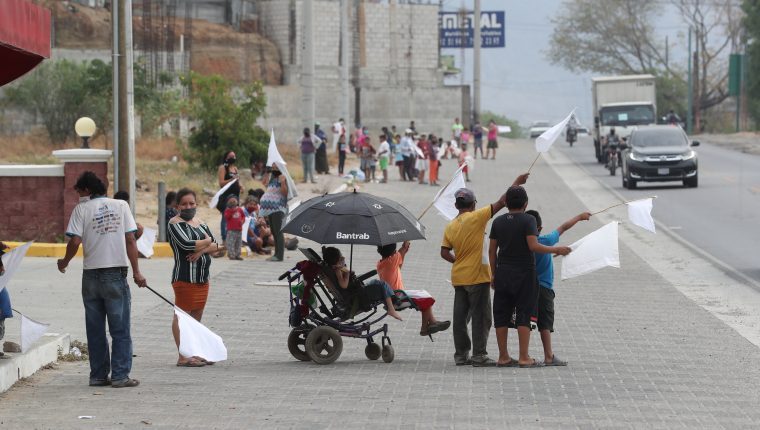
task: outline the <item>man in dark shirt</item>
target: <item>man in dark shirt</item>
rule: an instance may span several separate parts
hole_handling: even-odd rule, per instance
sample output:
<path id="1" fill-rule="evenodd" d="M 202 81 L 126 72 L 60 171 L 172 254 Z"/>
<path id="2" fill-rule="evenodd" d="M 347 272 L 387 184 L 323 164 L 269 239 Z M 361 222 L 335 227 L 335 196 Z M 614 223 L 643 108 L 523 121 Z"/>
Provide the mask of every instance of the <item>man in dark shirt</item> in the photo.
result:
<path id="1" fill-rule="evenodd" d="M 506 193 L 506 201 L 509 212 L 495 219 L 491 227 L 489 253 L 489 262 L 491 267 L 492 281 L 491 285 L 494 290 L 493 307 L 494 322 L 499 350 L 498 366 L 540 367 L 544 364 L 528 356 L 530 334 L 530 318 L 538 299 L 538 290 L 533 252 L 567 255 L 571 250 L 567 247 L 556 246 L 550 247 L 539 244 L 537 239 L 538 231 L 535 218 L 524 213 L 528 202 L 527 191 L 521 186 L 511 186 Z M 518 330 L 519 344 L 519 360 L 511 359 L 507 351 L 507 334 L 510 321 L 514 314 L 515 318 L 514 323 Z"/>

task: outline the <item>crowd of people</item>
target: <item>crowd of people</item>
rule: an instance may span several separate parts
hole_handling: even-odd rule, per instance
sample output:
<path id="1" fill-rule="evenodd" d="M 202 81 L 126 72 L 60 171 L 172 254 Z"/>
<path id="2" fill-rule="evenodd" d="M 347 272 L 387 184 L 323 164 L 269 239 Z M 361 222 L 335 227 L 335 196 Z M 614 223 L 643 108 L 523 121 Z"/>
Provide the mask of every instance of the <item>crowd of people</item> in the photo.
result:
<path id="1" fill-rule="evenodd" d="M 451 281 L 454 287 L 453 323 L 436 319 L 431 306 L 421 309 L 420 335 L 426 336 L 453 327 L 455 365 L 515 367 L 562 366 L 568 364 L 554 354 L 551 344 L 554 316 L 553 265 L 551 255 L 567 255 L 571 248 L 557 245 L 560 235 L 582 220 L 589 220 L 590 213 L 579 214 L 543 236 L 540 213 L 528 209 L 527 174 L 520 175 L 498 200 L 479 209 L 474 192 L 464 187 L 455 192 L 455 206 L 459 214 L 445 227 L 439 256 L 451 264 Z M 139 268 L 136 235 L 141 232 L 123 195 L 106 198 L 106 184 L 91 171 L 80 175 L 74 187 L 80 196 L 65 233 L 69 238 L 64 258 L 58 260 L 58 269 L 63 273 L 81 245 L 84 249 L 82 291 L 91 368 L 89 382 L 91 386 L 134 387 L 140 383 L 131 377 L 132 349 L 130 330 L 130 291 L 126 280 L 129 265 L 138 288 L 148 286 Z M 288 186 L 277 164 L 265 169 L 262 162 L 252 164 L 252 176 L 258 175 L 267 189 L 253 189 L 242 199 L 235 153 L 228 152 L 218 170 L 219 187 L 230 185 L 220 199 L 221 241 L 213 234 L 207 223 L 198 217 L 196 193 L 188 188 L 166 194 L 166 225 L 168 241 L 175 255 L 171 278 L 176 306 L 200 322 L 208 298 L 211 257 L 226 252 L 231 259 L 240 259 L 240 248 L 245 245 L 258 254 L 270 254 L 271 261 L 282 261 L 285 244 L 281 226 L 288 209 Z M 339 174 L 344 174 L 346 155 L 356 153 L 368 181 L 376 178 L 375 170 L 379 165 L 382 176 L 380 183 L 388 182 L 388 167 L 393 160 L 399 168 L 399 180 L 436 185 L 438 160 L 452 156 L 464 163 L 470 139 L 474 140 L 475 154 L 482 153 L 482 135 L 488 135 L 487 155 L 495 156 L 496 136 L 477 125 L 469 129 L 455 119 L 451 141 L 447 143 L 433 134 L 417 133 L 412 122 L 402 137 L 395 133 L 395 126 L 378 133 L 379 146 L 375 147 L 365 127 L 359 129 L 346 144 L 345 130 L 334 129 L 339 153 Z M 395 290 L 404 290 L 401 268 L 411 245 L 407 242 L 378 247 L 377 279 L 358 290 L 348 289 L 350 278 L 343 256 L 337 248 L 323 248 L 323 259 L 333 270 L 337 290 L 385 301 L 389 316 L 402 319 L 391 303 Z M 316 155 L 326 140 L 324 133 L 312 133 L 305 129 L 300 144 L 314 149 L 304 160 L 304 167 L 313 165 L 310 154 Z M 532 322 L 536 322 L 545 352 L 542 362 L 529 356 L 528 350 Z M 215 364 L 202 357 L 188 357 L 178 354 L 177 367 L 201 367 Z M 508 328 L 517 329 L 520 353 L 515 360 L 507 350 Z M 488 357 L 487 341 L 493 324 L 500 353 L 496 361 Z M 506 206 L 508 212 L 494 219 L 488 238 L 488 262 L 482 259 L 487 222 Z M 179 350 L 179 330 L 176 315 L 171 330 Z M 106 334 L 106 320 L 112 339 L 110 350 Z M 241 234 L 244 224 L 248 229 L 244 245 Z M 0 309 L 0 316 L 5 316 L 6 296 Z M 321 173 L 329 172 L 329 166 L 321 166 Z"/>

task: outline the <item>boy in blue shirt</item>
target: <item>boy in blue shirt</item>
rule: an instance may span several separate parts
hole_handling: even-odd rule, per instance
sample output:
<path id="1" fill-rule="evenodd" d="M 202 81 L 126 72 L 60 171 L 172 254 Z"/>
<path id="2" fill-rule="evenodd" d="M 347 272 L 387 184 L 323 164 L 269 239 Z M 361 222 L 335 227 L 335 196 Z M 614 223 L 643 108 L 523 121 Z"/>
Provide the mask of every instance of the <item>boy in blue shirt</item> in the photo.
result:
<path id="1" fill-rule="evenodd" d="M 555 294 L 553 288 L 554 274 L 553 263 L 551 254 L 534 253 L 535 257 L 535 264 L 539 287 L 539 295 L 537 305 L 537 324 L 541 339 L 545 357 L 544 366 L 566 366 L 567 362 L 560 359 L 554 355 L 551 343 L 551 335 L 553 331 L 554 313 L 554 300 Z M 529 210 L 525 212 L 535 218 L 539 234 L 538 243 L 545 246 L 555 246 L 563 233 L 573 227 L 578 221 L 587 220 L 592 216 L 589 212 L 582 213 L 568 220 L 556 229 L 545 235 L 541 235 L 542 221 L 538 212 L 534 210 Z"/>

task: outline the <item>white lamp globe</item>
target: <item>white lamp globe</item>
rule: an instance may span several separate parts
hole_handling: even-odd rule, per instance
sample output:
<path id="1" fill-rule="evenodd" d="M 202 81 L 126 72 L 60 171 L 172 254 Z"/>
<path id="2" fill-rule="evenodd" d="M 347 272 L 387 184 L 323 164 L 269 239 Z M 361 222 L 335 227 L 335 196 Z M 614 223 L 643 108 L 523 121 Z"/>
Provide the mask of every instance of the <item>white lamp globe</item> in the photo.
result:
<path id="1" fill-rule="evenodd" d="M 95 122 L 91 118 L 87 117 L 82 117 L 77 120 L 75 124 L 75 130 L 78 136 L 85 138 L 89 138 L 95 133 L 96 129 Z"/>

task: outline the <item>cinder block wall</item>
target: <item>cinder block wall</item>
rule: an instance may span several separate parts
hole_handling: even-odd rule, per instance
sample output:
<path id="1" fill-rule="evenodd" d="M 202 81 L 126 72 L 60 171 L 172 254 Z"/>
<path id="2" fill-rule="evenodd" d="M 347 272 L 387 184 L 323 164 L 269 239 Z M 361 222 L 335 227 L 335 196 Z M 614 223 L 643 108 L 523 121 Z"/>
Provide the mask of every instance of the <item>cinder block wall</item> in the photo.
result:
<path id="1" fill-rule="evenodd" d="M 64 198 L 63 188 L 64 180 L 62 176 L 55 177 L 31 176 L 22 177 L 0 176 L 0 222 L 0 239 L 23 241 L 34 240 L 48 242 L 55 242 L 56 236 L 64 234 L 63 216 Z"/>

